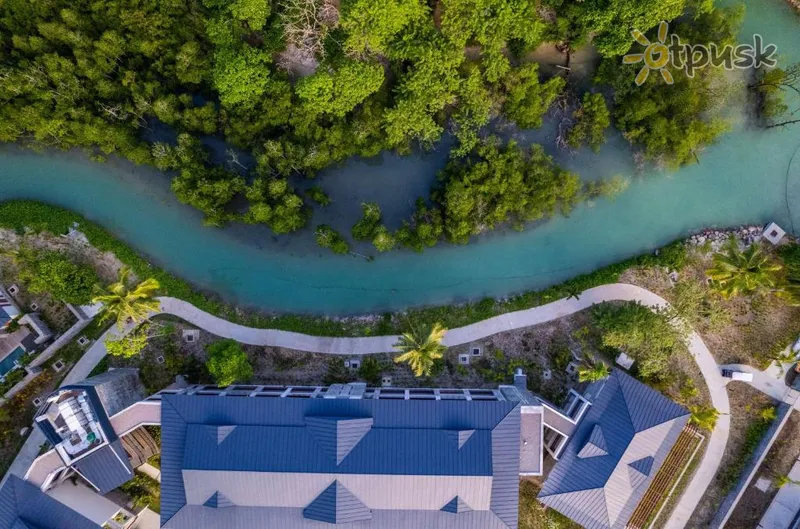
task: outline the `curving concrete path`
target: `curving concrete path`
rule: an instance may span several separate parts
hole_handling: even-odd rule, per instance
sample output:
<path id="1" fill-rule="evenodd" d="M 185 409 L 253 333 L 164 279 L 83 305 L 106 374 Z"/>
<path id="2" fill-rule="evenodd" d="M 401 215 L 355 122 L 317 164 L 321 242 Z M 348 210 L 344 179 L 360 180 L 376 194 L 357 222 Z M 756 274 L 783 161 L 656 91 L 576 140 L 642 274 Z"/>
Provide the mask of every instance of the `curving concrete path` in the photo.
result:
<path id="1" fill-rule="evenodd" d="M 252 345 L 284 347 L 316 353 L 358 355 L 395 351 L 393 345 L 397 340 L 397 336 L 345 338 L 320 337 L 279 330 L 249 328 L 223 319 L 205 312 L 185 301 L 169 297 L 160 297 L 161 313 L 175 316 L 216 335 Z M 637 301 L 651 308 L 667 306 L 668 302 L 659 296 L 638 286 L 618 283 L 599 286 L 585 291 L 577 298 L 563 299 L 542 306 L 501 315 L 466 326 L 448 330 L 443 341 L 446 346 L 453 346 L 468 343 L 502 332 L 535 325 L 557 319 L 606 301 Z M 713 404 L 721 413 L 714 430 L 708 438 L 707 449 L 695 473 L 665 527 L 669 529 L 678 529 L 684 527 L 717 471 L 728 439 L 730 423 L 730 410 L 725 382 L 712 355 L 698 334 L 692 331 L 688 338 L 688 347 L 706 381 Z M 106 338 L 127 334 L 134 326 L 129 325 L 120 331 L 113 327 L 91 346 L 65 379 L 64 384 L 82 380 L 106 354 L 104 342 Z M 12 466 L 11 473 L 24 475 L 27 460 L 39 450 L 35 438 L 38 430 L 33 432 L 22 452 Z"/>
<path id="2" fill-rule="evenodd" d="M 350 338 L 317 337 L 292 332 L 249 328 L 232 323 L 207 313 L 184 301 L 173 298 L 162 297 L 162 312 L 179 317 L 211 333 L 252 345 L 277 346 L 318 353 L 359 355 L 392 351 L 398 336 Z M 498 333 L 539 324 L 563 317 L 604 301 L 637 301 L 652 308 L 667 306 L 668 302 L 659 296 L 638 286 L 618 283 L 599 286 L 583 292 L 578 298 L 562 299 L 546 305 L 501 315 L 466 326 L 448 330 L 442 342 L 448 346 L 464 344 Z M 698 334 L 692 331 L 688 338 L 688 348 L 706 381 L 713 405 L 721 413 L 715 428 L 708 438 L 708 446 L 694 475 L 665 526 L 668 529 L 677 529 L 685 526 L 719 467 L 729 435 L 730 423 L 730 408 L 724 379 L 720 374 L 716 361 Z"/>

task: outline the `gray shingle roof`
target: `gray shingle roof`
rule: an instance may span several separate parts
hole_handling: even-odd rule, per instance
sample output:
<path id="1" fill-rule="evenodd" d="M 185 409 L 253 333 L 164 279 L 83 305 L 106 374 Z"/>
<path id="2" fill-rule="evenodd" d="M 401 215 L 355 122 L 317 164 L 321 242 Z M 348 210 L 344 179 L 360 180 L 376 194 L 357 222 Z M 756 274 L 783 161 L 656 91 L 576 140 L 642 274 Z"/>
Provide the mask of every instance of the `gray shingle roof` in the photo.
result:
<path id="1" fill-rule="evenodd" d="M 664 396 L 616 369 L 607 380 L 543 486 L 539 499 L 589 529 L 623 528 L 680 434 L 690 415 L 686 410 Z M 601 436 L 607 455 L 599 454 Z"/>
<path id="2" fill-rule="evenodd" d="M 520 421 L 518 404 L 504 401 L 445 401 L 243 398 L 196 395 L 165 395 L 162 400 L 162 525 L 166 528 L 259 527 L 322 527 L 320 519 L 359 517 L 347 523 L 349 529 L 407 527 L 504 529 L 517 527 Z M 440 510 L 456 496 L 473 510 L 456 514 Z M 227 497 L 232 506 L 222 509 L 207 504 L 215 492 Z M 220 443 L 208 426 L 234 426 Z M 371 510 L 371 519 L 365 519 L 365 510 Z"/>
<path id="3" fill-rule="evenodd" d="M 10 473 L 0 489 L 0 529 L 100 529 L 100 526 L 55 499 L 44 493 L 36 486 Z"/>

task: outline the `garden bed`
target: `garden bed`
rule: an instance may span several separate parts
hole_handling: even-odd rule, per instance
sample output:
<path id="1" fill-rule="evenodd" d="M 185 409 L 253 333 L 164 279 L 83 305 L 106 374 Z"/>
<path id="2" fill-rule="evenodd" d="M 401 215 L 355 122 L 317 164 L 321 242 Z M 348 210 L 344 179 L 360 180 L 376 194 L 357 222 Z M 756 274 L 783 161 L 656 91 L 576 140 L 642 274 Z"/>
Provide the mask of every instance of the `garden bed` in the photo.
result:
<path id="1" fill-rule="evenodd" d="M 777 478 L 787 475 L 800 453 L 800 412 L 793 411 L 784 427 L 759 468 L 753 480 L 745 491 L 726 526 L 732 529 L 750 529 L 757 526 L 759 521 L 778 492 L 776 485 Z M 772 482 L 766 492 L 759 490 L 755 485 L 759 478 L 766 478 Z"/>
<path id="2" fill-rule="evenodd" d="M 761 416 L 762 411 L 775 405 L 771 398 L 742 382 L 730 382 L 727 387 L 731 411 L 730 433 L 723 457 L 717 473 L 700 501 L 687 526 L 693 528 L 707 528 L 725 497 L 733 489 L 752 454 L 769 425 Z"/>

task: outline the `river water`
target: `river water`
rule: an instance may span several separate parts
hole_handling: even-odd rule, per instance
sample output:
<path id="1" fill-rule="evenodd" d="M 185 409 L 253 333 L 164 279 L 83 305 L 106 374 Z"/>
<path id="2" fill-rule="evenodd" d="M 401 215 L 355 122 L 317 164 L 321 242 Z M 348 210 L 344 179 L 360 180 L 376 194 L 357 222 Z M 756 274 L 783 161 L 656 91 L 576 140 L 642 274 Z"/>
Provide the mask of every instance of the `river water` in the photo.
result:
<path id="1" fill-rule="evenodd" d="M 344 315 L 507 295 L 527 289 L 540 288 L 649 250 L 703 227 L 722 227 L 775 220 L 786 228 L 800 227 L 800 153 L 800 127 L 760 131 L 747 127 L 745 118 L 735 118 L 735 130 L 701 155 L 700 163 L 671 174 L 655 171 L 637 176 L 627 142 L 615 133 L 597 156 L 585 150 L 574 155 L 554 152 L 559 163 L 589 179 L 620 174 L 634 177 L 630 189 L 614 201 L 602 200 L 578 207 L 568 218 L 557 218 L 522 232 L 494 233 L 465 246 L 441 245 L 422 254 L 399 250 L 372 260 L 337 256 L 315 246 L 312 230 L 292 237 L 276 237 L 265 227 L 233 226 L 221 230 L 202 226 L 200 213 L 177 202 L 169 190 L 169 176 L 149 168 L 136 167 L 117 159 L 98 165 L 79 153 L 37 153 L 12 146 L 0 146 L 0 200 L 15 198 L 36 199 L 67 207 L 106 227 L 161 266 L 236 303 L 261 309 Z M 315 180 L 328 191 L 335 203 L 323 210 L 316 210 L 312 225 L 326 222 L 346 233 L 360 215 L 358 203 L 376 200 L 382 207 L 388 224 L 395 228 L 409 213 L 417 196 L 426 196 L 437 172 L 446 163 L 448 144 L 446 139 L 432 152 L 405 157 L 386 153 L 372 160 L 353 160 L 324 172 Z M 782 0 L 750 0 L 740 41 L 748 42 L 756 32 L 778 46 L 782 64 L 800 61 L 800 20 Z M 520 139 L 552 144 L 555 124 L 550 122 L 537 132 L 519 135 Z"/>

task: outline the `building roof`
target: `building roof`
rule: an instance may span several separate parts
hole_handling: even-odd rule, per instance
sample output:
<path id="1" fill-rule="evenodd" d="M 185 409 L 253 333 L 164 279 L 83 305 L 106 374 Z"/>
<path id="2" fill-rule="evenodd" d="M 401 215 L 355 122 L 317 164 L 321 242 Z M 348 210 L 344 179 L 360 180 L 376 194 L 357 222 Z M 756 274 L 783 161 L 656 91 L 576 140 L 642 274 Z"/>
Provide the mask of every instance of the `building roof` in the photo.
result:
<path id="1" fill-rule="evenodd" d="M 72 466 L 102 494 L 108 493 L 134 477 L 134 473 L 128 457 L 119 439 L 117 439 L 108 445 L 101 447 L 94 452 L 76 461 Z"/>
<path id="2" fill-rule="evenodd" d="M 689 419 L 689 412 L 659 393 L 618 370 L 614 370 L 597 394 L 590 409 L 576 430 L 542 488 L 539 498 L 544 504 L 554 508 L 588 529 L 615 529 L 624 527 Z"/>
<path id="3" fill-rule="evenodd" d="M 350 529 L 415 527 L 503 529 L 517 527 L 520 426 L 519 404 L 505 401 L 398 400 L 361 399 L 303 399 L 193 395 L 163 395 L 162 400 L 162 480 L 161 513 L 163 528 L 260 527 L 302 528 L 347 523 Z"/>
<path id="4" fill-rule="evenodd" d="M 43 492 L 36 486 L 14 475 L 8 475 L 7 479 L 0 489 L 0 529 L 100 529 L 100 526 Z"/>

